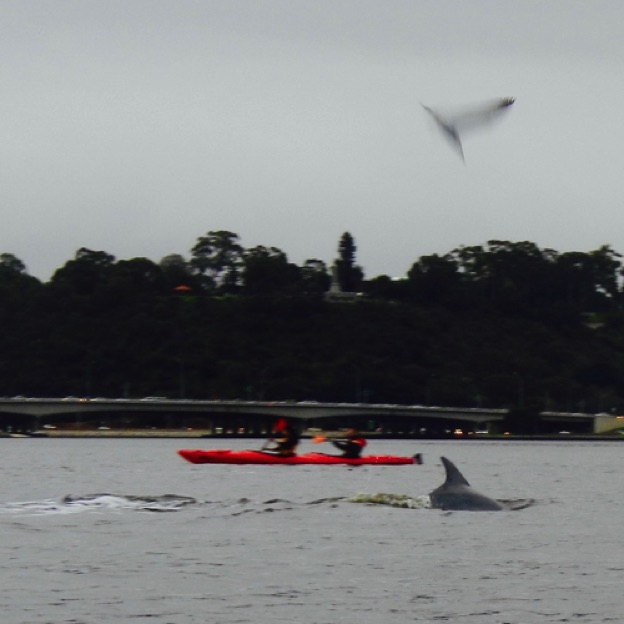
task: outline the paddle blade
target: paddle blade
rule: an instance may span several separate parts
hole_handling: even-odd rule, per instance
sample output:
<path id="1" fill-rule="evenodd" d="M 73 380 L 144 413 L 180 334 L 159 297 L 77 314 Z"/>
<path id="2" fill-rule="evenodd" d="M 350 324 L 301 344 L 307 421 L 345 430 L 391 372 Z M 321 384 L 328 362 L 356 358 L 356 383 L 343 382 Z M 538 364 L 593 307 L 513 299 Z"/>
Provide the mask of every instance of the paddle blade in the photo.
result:
<path id="1" fill-rule="evenodd" d="M 329 439 L 328 438 L 321 436 L 317 436 L 312 439 L 313 444 L 314 443 L 317 444 L 325 442 Z"/>

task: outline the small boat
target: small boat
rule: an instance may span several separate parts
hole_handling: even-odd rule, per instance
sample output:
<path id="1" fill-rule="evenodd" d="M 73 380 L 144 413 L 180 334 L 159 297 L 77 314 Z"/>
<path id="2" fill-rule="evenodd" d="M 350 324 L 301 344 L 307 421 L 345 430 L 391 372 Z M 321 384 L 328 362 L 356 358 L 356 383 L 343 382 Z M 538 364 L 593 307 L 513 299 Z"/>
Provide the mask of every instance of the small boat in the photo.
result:
<path id="1" fill-rule="evenodd" d="M 269 465 L 350 465 L 354 466 L 363 465 L 409 465 L 422 463 L 422 458 L 420 454 L 410 457 L 405 457 L 382 455 L 371 455 L 353 459 L 319 453 L 310 453 L 288 457 L 284 457 L 261 451 L 251 450 L 234 451 L 230 450 L 177 450 L 178 454 L 187 461 L 194 464 L 246 464 Z"/>

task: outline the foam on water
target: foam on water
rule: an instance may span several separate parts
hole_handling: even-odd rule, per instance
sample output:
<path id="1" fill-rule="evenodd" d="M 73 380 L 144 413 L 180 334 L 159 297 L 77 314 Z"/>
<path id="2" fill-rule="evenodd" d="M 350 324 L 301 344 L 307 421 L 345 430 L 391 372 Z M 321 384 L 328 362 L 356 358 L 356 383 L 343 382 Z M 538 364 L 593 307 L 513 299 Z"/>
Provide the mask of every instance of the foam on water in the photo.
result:
<path id="1" fill-rule="evenodd" d="M 197 502 L 195 498 L 168 494 L 157 496 L 146 496 L 120 495 L 105 493 L 97 493 L 85 495 L 67 495 L 61 499 L 47 499 L 39 501 L 10 502 L 0 506 L 0 514 L 29 514 L 33 515 L 48 514 L 67 514 L 94 511 L 108 510 L 115 511 L 130 510 L 160 512 L 177 511 L 185 506 L 192 505 Z"/>
<path id="2" fill-rule="evenodd" d="M 149 496 L 100 493 L 81 495 L 67 495 L 60 499 L 46 499 L 39 501 L 11 502 L 0 505 L 0 515 L 18 515 L 71 514 L 85 512 L 118 512 L 129 511 L 174 512 L 187 507 L 202 507 L 211 508 L 219 515 L 237 516 L 241 514 L 274 511 L 284 511 L 307 505 L 334 505 L 341 502 L 378 506 L 383 505 L 398 508 L 418 510 L 431 508 L 431 500 L 429 495 L 414 496 L 379 492 L 381 493 L 361 493 L 348 497 L 331 497 L 313 500 L 302 504 L 283 499 L 270 499 L 259 502 L 244 498 L 231 501 L 200 501 L 192 497 L 170 494 Z M 527 508 L 535 503 L 533 499 L 512 500 L 501 501 L 508 510 L 518 510 Z"/>
<path id="3" fill-rule="evenodd" d="M 414 496 L 383 493 L 378 493 L 374 494 L 358 494 L 348 499 L 349 502 L 356 503 L 362 503 L 372 505 L 385 505 L 395 507 L 413 509 L 426 509 L 431 507 L 431 501 L 428 495 Z"/>

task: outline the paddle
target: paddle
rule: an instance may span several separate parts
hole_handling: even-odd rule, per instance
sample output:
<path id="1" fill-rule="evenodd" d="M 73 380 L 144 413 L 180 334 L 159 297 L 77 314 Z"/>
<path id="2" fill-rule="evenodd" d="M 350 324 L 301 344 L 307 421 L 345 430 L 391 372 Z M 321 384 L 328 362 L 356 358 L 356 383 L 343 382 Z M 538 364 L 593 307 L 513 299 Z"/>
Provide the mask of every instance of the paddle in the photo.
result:
<path id="1" fill-rule="evenodd" d="M 260 447 L 260 452 L 267 450 L 268 447 L 270 443 L 274 442 L 274 438 L 268 438 L 263 444 L 261 448 Z"/>
<path id="2" fill-rule="evenodd" d="M 312 442 L 316 444 L 332 441 L 332 439 L 327 437 L 321 436 L 317 436 L 312 439 Z M 335 438 L 336 440 L 340 440 L 342 438 Z"/>

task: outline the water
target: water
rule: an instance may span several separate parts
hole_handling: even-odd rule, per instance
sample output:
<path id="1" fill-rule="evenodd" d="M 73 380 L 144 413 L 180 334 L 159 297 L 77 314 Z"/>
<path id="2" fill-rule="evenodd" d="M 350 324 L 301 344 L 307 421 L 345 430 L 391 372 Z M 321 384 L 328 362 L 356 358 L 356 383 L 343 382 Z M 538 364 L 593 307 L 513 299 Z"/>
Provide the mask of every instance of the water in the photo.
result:
<path id="1" fill-rule="evenodd" d="M 178 458 L 176 449 L 198 446 L 244 448 L 250 441 L 4 439 L 0 441 L 3 475 L 0 491 L 2 538 L 0 607 L 4 624 L 100 624 L 150 621 L 158 624 L 295 622 L 307 624 L 403 624 L 407 622 L 459 622 L 463 624 L 600 623 L 621 621 L 624 599 L 621 584 L 624 566 L 619 548 L 624 505 L 621 443 L 562 443 L 378 441 L 368 446 L 370 452 L 406 455 L 423 452 L 425 465 L 396 467 L 278 466 L 194 466 Z M 356 504 L 343 499 L 359 494 L 392 493 L 421 499 L 444 480 L 439 455 L 451 458 L 476 489 L 496 499 L 535 499 L 536 503 L 523 510 L 492 513 L 448 512 L 420 507 L 412 509 Z"/>

